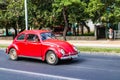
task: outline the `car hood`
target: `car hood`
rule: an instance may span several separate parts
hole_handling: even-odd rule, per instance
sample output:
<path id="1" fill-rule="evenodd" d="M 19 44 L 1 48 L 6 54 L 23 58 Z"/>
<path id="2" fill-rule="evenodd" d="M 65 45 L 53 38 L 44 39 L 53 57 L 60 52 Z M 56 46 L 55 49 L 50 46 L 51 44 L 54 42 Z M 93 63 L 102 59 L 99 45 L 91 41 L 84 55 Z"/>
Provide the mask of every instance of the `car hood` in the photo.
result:
<path id="1" fill-rule="evenodd" d="M 67 52 L 75 52 L 74 48 L 72 47 L 74 46 L 69 43 L 65 41 L 54 39 L 47 39 L 49 40 L 45 40 L 44 43 L 44 44 L 52 46 L 59 47 L 63 49 Z"/>

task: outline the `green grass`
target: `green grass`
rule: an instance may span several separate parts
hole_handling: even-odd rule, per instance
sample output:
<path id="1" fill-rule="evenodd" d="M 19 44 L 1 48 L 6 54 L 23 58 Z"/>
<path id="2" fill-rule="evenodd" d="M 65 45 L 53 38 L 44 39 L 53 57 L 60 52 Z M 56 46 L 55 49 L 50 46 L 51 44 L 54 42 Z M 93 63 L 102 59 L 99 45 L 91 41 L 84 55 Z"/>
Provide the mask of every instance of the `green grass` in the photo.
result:
<path id="1" fill-rule="evenodd" d="M 102 47 L 104 48 L 96 47 L 78 47 L 79 50 L 85 52 L 101 52 L 114 53 L 120 53 L 120 48 L 108 48 Z"/>
<path id="2" fill-rule="evenodd" d="M 82 47 L 78 46 L 78 50 L 82 51 L 83 52 L 101 52 L 114 53 L 120 53 L 120 48 L 110 48 L 102 47 L 104 48 L 96 47 Z M 0 45 L 0 48 L 7 48 L 8 45 Z"/>
<path id="3" fill-rule="evenodd" d="M 0 45 L 0 48 L 7 48 L 8 45 Z"/>

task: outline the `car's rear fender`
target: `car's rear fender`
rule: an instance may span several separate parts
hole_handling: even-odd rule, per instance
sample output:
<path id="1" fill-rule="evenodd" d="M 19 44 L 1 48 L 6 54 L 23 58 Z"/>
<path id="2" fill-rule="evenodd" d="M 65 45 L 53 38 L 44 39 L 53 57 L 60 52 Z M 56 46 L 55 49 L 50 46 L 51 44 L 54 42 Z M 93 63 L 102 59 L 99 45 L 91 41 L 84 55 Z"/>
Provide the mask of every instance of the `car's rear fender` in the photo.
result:
<path id="1" fill-rule="evenodd" d="M 11 45 L 6 49 L 6 53 L 9 54 L 10 49 L 14 48 L 17 52 L 18 54 L 19 52 L 19 50 L 17 45 L 13 44 Z"/>

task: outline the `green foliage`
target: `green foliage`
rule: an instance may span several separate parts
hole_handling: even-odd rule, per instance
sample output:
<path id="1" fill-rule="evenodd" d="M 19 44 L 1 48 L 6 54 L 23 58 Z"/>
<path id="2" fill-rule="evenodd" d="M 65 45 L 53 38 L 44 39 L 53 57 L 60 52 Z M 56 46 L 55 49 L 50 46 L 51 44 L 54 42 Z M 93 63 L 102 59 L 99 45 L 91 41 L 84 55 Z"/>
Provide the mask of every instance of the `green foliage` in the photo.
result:
<path id="1" fill-rule="evenodd" d="M 29 27 L 34 28 L 39 28 L 40 26 L 47 27 L 53 26 L 56 25 L 65 25 L 62 11 L 63 11 L 64 7 L 65 8 L 67 16 L 68 21 L 72 24 L 72 23 L 79 22 L 79 23 L 84 20 L 84 21 L 90 19 L 91 19 L 95 22 L 101 22 L 105 23 L 109 22 L 115 24 L 113 23 L 118 23 L 120 20 L 120 0 L 27 0 L 28 5 L 28 17 Z M 20 26 L 24 27 L 24 7 L 24 0 L 0 0 L 0 5 L 1 5 L 5 7 L 0 7 L 0 25 L 4 26 L 5 27 L 7 26 L 8 28 L 7 24 L 9 24 L 11 26 L 16 26 L 18 25 L 14 25 L 18 22 L 19 28 Z"/>
<path id="2" fill-rule="evenodd" d="M 101 0 L 90 0 L 90 2 L 89 2 L 87 7 L 86 10 L 87 13 L 90 13 L 90 17 L 95 17 L 96 11 L 99 15 L 100 14 L 100 10 L 102 10 L 104 5 L 105 4 L 101 3 Z"/>
<path id="3" fill-rule="evenodd" d="M 7 5 L 8 3 L 7 8 L 7 13 L 6 11 L 7 17 L 5 18 L 9 19 L 13 19 L 17 20 L 19 16 L 23 16 L 24 14 L 24 0 L 7 0 Z"/>
<path id="4" fill-rule="evenodd" d="M 53 4 L 53 13 L 56 14 L 55 16 L 61 15 L 63 9 L 65 6 L 67 11 L 69 23 L 80 22 L 78 20 L 84 19 L 83 18 L 84 13 L 85 15 L 84 10 L 86 7 L 86 3 L 83 2 L 79 0 L 55 0 Z M 85 16 L 84 17 L 85 19 Z"/>
<path id="5" fill-rule="evenodd" d="M 105 48 L 95 47 L 80 47 L 79 45 L 78 49 L 81 51 L 86 52 L 101 52 L 106 53 L 104 52 L 111 53 L 120 53 L 120 48 L 109 48 L 103 47 Z"/>

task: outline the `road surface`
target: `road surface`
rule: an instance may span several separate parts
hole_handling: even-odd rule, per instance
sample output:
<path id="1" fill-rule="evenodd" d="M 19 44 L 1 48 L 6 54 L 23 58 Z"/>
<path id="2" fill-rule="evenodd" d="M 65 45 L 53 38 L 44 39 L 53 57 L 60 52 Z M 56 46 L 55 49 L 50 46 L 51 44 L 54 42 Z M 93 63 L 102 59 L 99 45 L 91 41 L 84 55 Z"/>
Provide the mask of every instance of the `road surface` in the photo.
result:
<path id="1" fill-rule="evenodd" d="M 81 53 L 81 56 L 77 59 L 74 60 L 70 62 L 66 61 L 62 61 L 57 65 L 53 66 L 39 60 L 25 58 L 21 58 L 17 61 L 11 61 L 8 56 L 8 55 L 5 54 L 5 50 L 0 50 L 0 79 L 3 80 L 120 80 L 120 56 L 113 56 L 97 55 L 93 55 Z"/>

